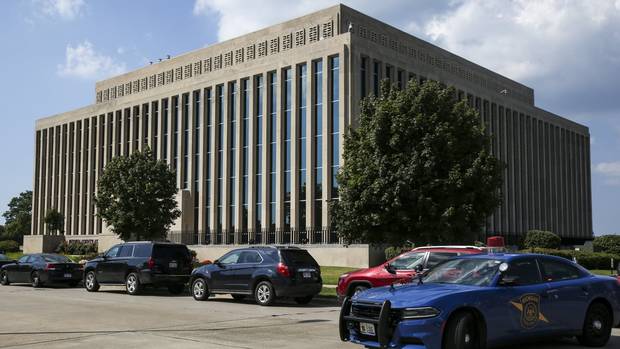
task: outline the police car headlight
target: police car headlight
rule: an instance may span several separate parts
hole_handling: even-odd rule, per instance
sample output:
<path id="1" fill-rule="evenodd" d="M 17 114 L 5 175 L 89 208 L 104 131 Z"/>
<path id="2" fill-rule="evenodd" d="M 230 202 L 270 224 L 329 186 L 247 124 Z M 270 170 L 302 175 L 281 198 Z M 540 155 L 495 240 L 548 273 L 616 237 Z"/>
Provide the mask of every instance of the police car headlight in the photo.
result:
<path id="1" fill-rule="evenodd" d="M 420 307 L 418 308 L 406 308 L 401 311 L 401 318 L 405 320 L 406 319 L 422 319 L 435 317 L 439 315 L 440 311 L 432 307 Z"/>

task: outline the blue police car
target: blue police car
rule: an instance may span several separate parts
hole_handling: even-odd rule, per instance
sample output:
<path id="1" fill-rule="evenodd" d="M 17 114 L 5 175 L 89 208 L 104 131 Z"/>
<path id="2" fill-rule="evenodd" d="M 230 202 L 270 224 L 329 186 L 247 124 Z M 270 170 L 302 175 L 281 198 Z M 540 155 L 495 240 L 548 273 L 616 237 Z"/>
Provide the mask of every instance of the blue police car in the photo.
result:
<path id="1" fill-rule="evenodd" d="M 603 346 L 608 342 L 613 327 L 620 322 L 620 282 L 612 277 L 594 276 L 582 267 L 563 258 L 532 254 L 507 254 L 503 255 L 473 255 L 454 258 L 436 266 L 416 283 L 371 289 L 345 300 L 341 309 L 339 329 L 341 339 L 373 348 L 446 349 L 485 348 L 540 338 L 560 336 L 576 336 L 580 343 L 587 346 Z"/>

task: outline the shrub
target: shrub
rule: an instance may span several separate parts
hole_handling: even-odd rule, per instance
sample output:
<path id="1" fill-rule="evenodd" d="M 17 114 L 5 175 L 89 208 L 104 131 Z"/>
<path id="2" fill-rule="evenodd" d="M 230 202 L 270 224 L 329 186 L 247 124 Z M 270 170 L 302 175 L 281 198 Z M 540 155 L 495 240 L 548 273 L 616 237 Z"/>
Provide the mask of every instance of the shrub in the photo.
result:
<path id="1" fill-rule="evenodd" d="M 620 261 L 620 255 L 597 252 L 590 252 L 570 250 L 544 249 L 542 248 L 534 248 L 523 252 L 530 252 L 551 255 L 565 258 L 571 260 L 575 258 L 580 265 L 588 269 L 597 269 L 608 270 L 611 266 L 611 259 L 614 258 L 614 268 L 617 268 L 618 264 Z"/>
<path id="2" fill-rule="evenodd" d="M 557 235 L 551 232 L 547 231 L 532 230 L 527 233 L 524 243 L 524 248 L 539 248 L 556 249 L 560 247 L 561 242 L 561 238 Z"/>
<path id="3" fill-rule="evenodd" d="M 16 241 L 10 240 L 3 240 L 5 241 L 0 241 L 0 251 L 7 252 L 15 252 L 19 251 L 19 245 Z"/>
<path id="4" fill-rule="evenodd" d="M 411 250 L 411 247 L 406 246 L 403 246 L 399 247 L 389 247 L 385 249 L 385 254 L 386 260 L 389 260 L 407 251 Z"/>
<path id="5" fill-rule="evenodd" d="M 55 250 L 56 253 L 60 253 L 70 255 L 81 255 L 79 256 L 88 255 L 92 255 L 97 253 L 98 249 L 97 243 L 92 241 L 68 240 L 70 241 L 64 241 L 59 244 Z"/>
<path id="6" fill-rule="evenodd" d="M 616 254 L 620 255 L 620 235 L 603 235 L 605 236 L 596 237 L 593 242 L 594 252 L 602 252 Z"/>

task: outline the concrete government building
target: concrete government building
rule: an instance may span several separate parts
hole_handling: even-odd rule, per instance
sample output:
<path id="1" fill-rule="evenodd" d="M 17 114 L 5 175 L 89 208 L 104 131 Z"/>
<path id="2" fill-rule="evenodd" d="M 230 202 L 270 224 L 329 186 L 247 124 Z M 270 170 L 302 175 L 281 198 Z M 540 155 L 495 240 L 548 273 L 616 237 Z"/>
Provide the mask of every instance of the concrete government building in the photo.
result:
<path id="1" fill-rule="evenodd" d="M 338 185 L 335 176 L 342 163 L 344 132 L 356 123 L 362 97 L 378 93 L 380 80 L 388 79 L 401 88 L 410 80 L 434 80 L 456 88 L 460 97 L 476 108 L 493 137 L 492 152 L 506 163 L 503 205 L 486 221 L 486 234 L 514 238 L 531 229 L 551 230 L 570 242 L 581 242 L 592 237 L 589 128 L 535 107 L 533 89 L 491 71 L 341 4 L 277 25 L 166 60 L 96 83 L 94 105 L 36 121 L 32 236 L 26 237 L 25 248 L 33 250 L 47 249 L 61 237 L 51 235 L 43 220 L 47 211 L 55 207 L 65 215 L 65 239 L 99 240 L 100 250 L 109 246 L 115 239 L 99 217 L 93 200 L 98 178 L 110 159 L 150 147 L 157 158 L 166 161 L 177 173 L 179 192 L 177 198 L 183 214 L 171 231 L 169 239 L 191 244 L 204 255 L 216 254 L 239 244 L 306 244 L 318 254 L 321 263 L 340 264 L 342 242 L 330 227 L 329 202 L 338 199 Z M 367 263 L 371 248 L 353 245 L 347 251 L 350 265 Z"/>

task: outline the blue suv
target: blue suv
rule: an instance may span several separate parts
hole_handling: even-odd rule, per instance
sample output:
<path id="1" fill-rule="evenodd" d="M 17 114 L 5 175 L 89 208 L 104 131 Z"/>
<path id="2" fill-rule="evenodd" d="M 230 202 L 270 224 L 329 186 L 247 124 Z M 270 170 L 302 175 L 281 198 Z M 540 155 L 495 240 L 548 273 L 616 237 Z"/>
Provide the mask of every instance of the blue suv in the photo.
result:
<path id="1" fill-rule="evenodd" d="M 232 250 L 213 263 L 194 269 L 190 281 L 192 294 L 195 300 L 203 301 L 215 294 L 231 294 L 235 300 L 240 300 L 252 295 L 259 305 L 271 305 L 276 298 L 287 297 L 292 298 L 299 304 L 307 304 L 322 290 L 322 282 L 319 265 L 313 257 L 306 250 L 293 247 L 271 246 L 264 247 L 251 247 Z"/>

